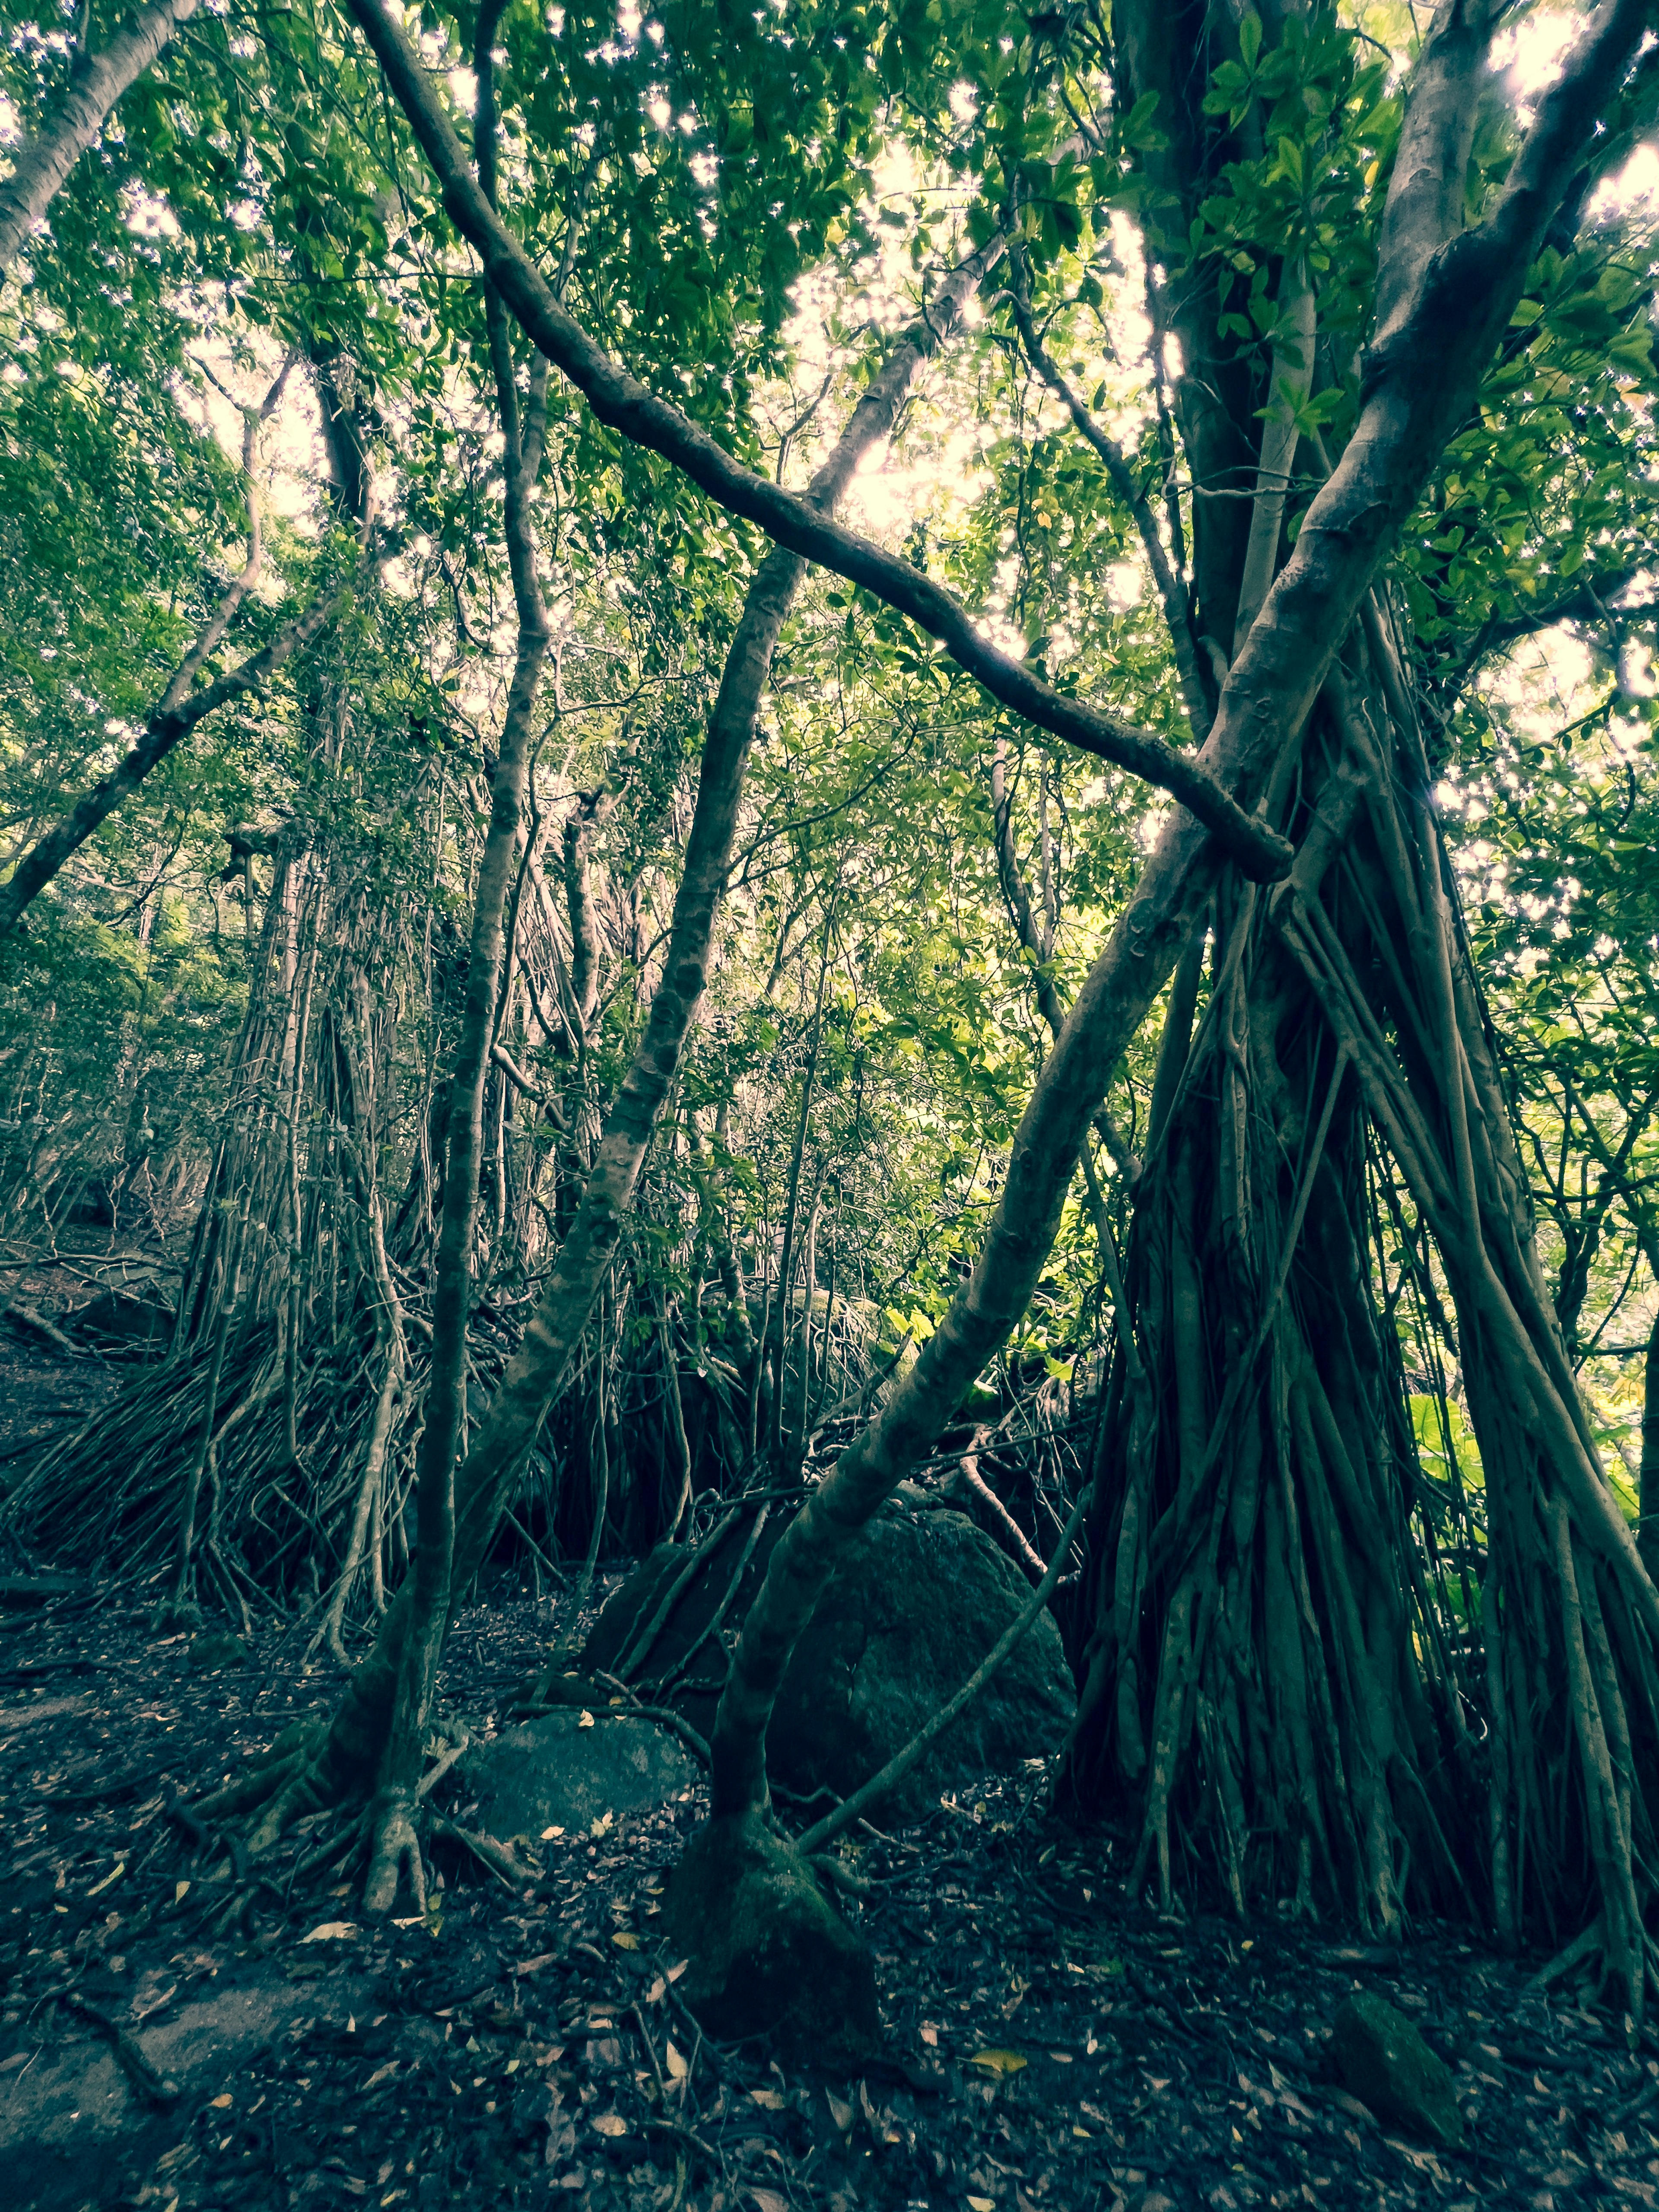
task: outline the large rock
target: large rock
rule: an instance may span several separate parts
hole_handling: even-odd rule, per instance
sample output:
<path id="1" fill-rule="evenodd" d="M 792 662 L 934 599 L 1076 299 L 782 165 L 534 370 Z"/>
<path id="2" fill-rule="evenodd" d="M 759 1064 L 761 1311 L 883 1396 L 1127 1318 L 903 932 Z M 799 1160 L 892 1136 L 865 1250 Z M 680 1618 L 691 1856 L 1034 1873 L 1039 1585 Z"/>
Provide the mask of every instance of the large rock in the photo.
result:
<path id="1" fill-rule="evenodd" d="M 1334 2022 L 1334 2049 L 1346 2089 L 1380 2118 L 1425 2134 L 1441 2147 L 1455 2149 L 1462 2142 L 1462 2122 L 1451 2073 L 1412 2022 L 1383 1999 L 1364 1991 L 1344 2003 Z"/>
<path id="2" fill-rule="evenodd" d="M 497 1838 L 524 1837 L 534 1841 L 550 1826 L 572 1834 L 605 1817 L 655 1806 L 688 1790 L 700 1778 L 700 1771 L 670 1733 L 645 1720 L 601 1716 L 598 1708 L 586 1727 L 579 1711 L 555 1711 L 511 1729 L 465 1753 L 460 1769 L 462 1778 L 479 1801 L 478 1824 Z"/>
<path id="3" fill-rule="evenodd" d="M 1019 1569 L 964 1516 L 939 1509 L 916 1513 L 892 1505 L 860 1533 L 833 1577 L 793 1656 L 772 1720 L 767 1751 L 772 1779 L 801 1796 L 826 1787 L 844 1797 L 874 1774 L 965 1681 L 1029 1600 L 1030 1585 Z M 644 1696 L 670 1703 L 706 1738 L 711 1731 L 733 1639 L 782 1526 L 768 1525 L 751 1547 L 752 1517 L 744 1516 L 695 1559 L 684 1547 L 659 1547 L 607 1604 L 588 1641 L 583 1664 L 589 1672 L 617 1672 L 690 1570 L 646 1655 L 630 1664 L 630 1679 Z M 921 1816 L 945 1790 L 1057 1748 L 1075 1709 L 1074 1688 L 1054 1619 L 1044 1612 L 992 1680 L 881 1808 L 881 1818 L 902 1821 Z M 742 1565 L 741 1579 L 714 1632 L 708 1631 Z"/>

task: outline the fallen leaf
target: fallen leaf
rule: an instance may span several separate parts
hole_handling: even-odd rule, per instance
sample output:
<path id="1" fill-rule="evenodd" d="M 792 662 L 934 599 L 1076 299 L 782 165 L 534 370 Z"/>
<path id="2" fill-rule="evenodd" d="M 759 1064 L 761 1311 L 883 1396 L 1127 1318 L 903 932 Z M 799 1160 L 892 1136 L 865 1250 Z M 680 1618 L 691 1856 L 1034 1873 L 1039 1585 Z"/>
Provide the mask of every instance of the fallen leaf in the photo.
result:
<path id="1" fill-rule="evenodd" d="M 109 1888 L 126 1871 L 126 1863 L 123 1861 L 117 1863 L 112 1873 L 87 1893 L 88 1899 L 95 1897 Z"/>
<path id="2" fill-rule="evenodd" d="M 669 2040 L 665 2043 L 665 2063 L 668 2075 L 673 2080 L 684 2080 L 689 2072 L 688 2062 L 672 2041 Z"/>
<path id="3" fill-rule="evenodd" d="M 750 2194 L 758 2212 L 792 2212 L 787 2199 L 777 2191 L 751 2186 Z"/>
<path id="4" fill-rule="evenodd" d="M 592 2124 L 595 2130 L 610 2138 L 618 2138 L 627 2134 L 627 2122 L 620 2114 L 611 2112 L 594 2116 Z"/>
<path id="5" fill-rule="evenodd" d="M 550 1965 L 556 1963 L 559 1956 L 557 1953 L 549 1952 L 519 1963 L 513 1969 L 515 1977 L 520 1978 L 528 1977 L 542 1971 Z"/>
<path id="6" fill-rule="evenodd" d="M 365 2094 L 396 2074 L 400 2062 L 394 2060 L 380 2067 L 371 2075 L 362 2087 Z M 387 2177 L 383 2174 L 379 2178 L 382 2183 Z"/>
<path id="7" fill-rule="evenodd" d="M 689 1959 L 681 1960 L 668 1968 L 665 1978 L 670 1984 L 675 1982 L 684 1974 L 689 1964 Z"/>
<path id="8" fill-rule="evenodd" d="M 1006 2077 L 1024 2069 L 1028 2062 L 1023 2055 L 1006 2049 L 991 2048 L 975 2053 L 969 2063 L 994 2076 Z"/>
<path id="9" fill-rule="evenodd" d="M 541 1833 L 540 1840 L 550 1840 L 562 1837 L 565 1832 L 562 1825 L 553 1825 L 545 1828 Z"/>
<path id="10" fill-rule="evenodd" d="M 19 2051 L 0 2063 L 0 2074 L 9 2073 L 27 2063 L 32 2053 Z"/>
<path id="11" fill-rule="evenodd" d="M 974 2195 L 969 2195 L 966 2201 L 972 2212 L 995 2212 L 995 2202 L 993 2198 Z"/>
<path id="12" fill-rule="evenodd" d="M 233 2103 L 233 2097 L 228 2094 L 223 2094 L 210 2100 L 210 2109 L 223 2110 L 230 2108 Z"/>
<path id="13" fill-rule="evenodd" d="M 175 1886 L 174 1900 L 175 1905 L 181 1901 L 192 1885 L 188 1879 L 177 1881 Z"/>
<path id="14" fill-rule="evenodd" d="M 333 1921 L 321 1923 L 300 1940 L 304 1942 L 349 1939 L 358 1934 L 356 1924 L 343 1921 Z"/>
<path id="15" fill-rule="evenodd" d="M 582 1729 L 591 1728 L 596 1725 L 593 1714 L 590 1711 L 583 1710 L 580 1715 L 578 1725 Z M 599 2124 L 596 2120 L 595 2125 Z"/>
<path id="16" fill-rule="evenodd" d="M 647 1994 L 645 2001 L 647 2005 L 653 2005 L 661 2001 L 667 1986 L 665 1978 L 659 1975 L 653 1979 Z"/>
<path id="17" fill-rule="evenodd" d="M 842 2100 L 826 2089 L 826 2100 L 832 2120 L 839 2131 L 843 2134 L 851 2134 L 854 2121 L 854 2107 L 850 2102 Z"/>
<path id="18" fill-rule="evenodd" d="M 641 1947 L 639 1936 L 632 1932 L 623 1930 L 614 1930 L 611 1938 L 615 1946 L 626 1951 L 637 1951 Z"/>
<path id="19" fill-rule="evenodd" d="M 933 2023 L 922 2023 L 920 2028 L 920 2039 L 924 2045 L 932 2047 L 936 2047 L 939 2040 L 939 2030 Z"/>
<path id="20" fill-rule="evenodd" d="M 786 2109 L 786 2100 L 782 2094 L 774 2088 L 752 2088 L 749 2093 L 751 2100 L 766 2110 L 776 2112 Z"/>

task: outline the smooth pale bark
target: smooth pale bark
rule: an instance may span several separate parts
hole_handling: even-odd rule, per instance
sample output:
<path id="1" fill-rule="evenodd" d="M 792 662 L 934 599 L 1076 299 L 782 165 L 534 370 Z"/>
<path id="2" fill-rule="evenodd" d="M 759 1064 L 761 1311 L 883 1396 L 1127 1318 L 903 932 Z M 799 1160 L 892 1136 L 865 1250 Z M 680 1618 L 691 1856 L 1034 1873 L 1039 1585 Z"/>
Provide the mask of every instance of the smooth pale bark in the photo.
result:
<path id="1" fill-rule="evenodd" d="M 776 644 L 806 564 L 793 553 L 775 547 L 757 572 L 727 656 L 700 765 L 697 795 L 661 974 L 641 1039 L 602 1133 L 592 1170 L 543 1296 L 456 1480 L 451 1590 L 464 1589 L 483 1560 L 516 1473 L 562 1380 L 611 1264 L 650 1138 L 665 1103 L 706 987 L 715 922 L 733 850 L 746 763 Z M 996 239 L 948 277 L 866 390 L 805 497 L 815 508 L 833 509 L 866 454 L 889 436 L 919 370 L 959 322 L 964 306 L 1003 249 Z M 310 1785 L 325 1797 L 352 1795 L 380 1759 L 414 1598 L 408 1582 L 386 1613 L 376 1649 L 358 1669 L 332 1722 Z M 258 1833 L 263 1842 L 279 1826 L 286 1808 L 280 1802 Z"/>
<path id="2" fill-rule="evenodd" d="M 91 146 L 119 99 L 151 65 L 183 23 L 194 13 L 199 0 L 161 0 L 143 10 L 98 54 L 76 63 L 69 87 L 49 120 L 19 147 L 12 173 L 0 185 L 0 276 L 9 269 L 34 223 L 40 219 L 81 155 Z"/>
<path id="3" fill-rule="evenodd" d="M 1294 549 L 1231 670 L 1200 764 L 1248 805 L 1261 793 L 1282 750 L 1294 740 L 1398 529 L 1415 504 L 1447 439 L 1470 405 L 1549 222 L 1646 26 L 1642 0 L 1610 0 L 1593 15 L 1568 71 L 1540 102 L 1535 120 L 1490 216 L 1474 229 L 1422 240 L 1423 228 L 1455 218 L 1443 195 L 1391 233 L 1408 264 L 1404 306 L 1392 316 L 1386 346 L 1367 355 L 1365 401 L 1352 438 L 1310 509 Z M 1200 919 L 1219 868 L 1220 847 L 1188 813 L 1166 824 L 1132 902 L 1085 981 L 1038 1079 L 1016 1136 L 996 1211 L 972 1275 L 881 1412 L 809 1498 L 775 1549 L 734 1657 L 712 1742 L 714 1818 L 766 1802 L 765 1733 L 793 1645 L 848 1543 L 933 1440 L 1026 1308 L 1051 1248 L 1102 1081 L 1127 1046 Z M 1481 67 L 1480 52 L 1465 57 L 1472 100 Z"/>
<path id="4" fill-rule="evenodd" d="M 349 4 L 441 185 L 445 207 L 529 337 L 581 392 L 598 416 L 640 445 L 661 453 L 725 508 L 757 525 L 780 544 L 871 592 L 939 639 L 952 659 L 1006 707 L 1054 734 L 1168 791 L 1212 828 L 1244 872 L 1260 879 L 1275 879 L 1290 866 L 1289 845 L 1239 805 L 1193 756 L 1180 752 L 1159 738 L 1056 691 L 983 637 L 963 606 L 921 570 L 835 522 L 814 498 L 793 494 L 738 463 L 709 435 L 615 362 L 568 313 L 481 191 L 428 74 L 378 0 L 349 0 Z"/>

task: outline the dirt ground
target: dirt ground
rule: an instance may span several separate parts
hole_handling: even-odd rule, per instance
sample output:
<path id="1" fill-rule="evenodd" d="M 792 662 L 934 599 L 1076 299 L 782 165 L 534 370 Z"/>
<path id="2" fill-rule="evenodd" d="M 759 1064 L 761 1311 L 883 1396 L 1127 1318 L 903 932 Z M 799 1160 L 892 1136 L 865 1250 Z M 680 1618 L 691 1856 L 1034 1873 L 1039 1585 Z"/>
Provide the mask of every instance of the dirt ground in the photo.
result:
<path id="1" fill-rule="evenodd" d="M 330 1705 L 338 1671 L 306 1663 L 307 1626 L 270 1630 L 245 1662 L 222 1637 L 153 1637 L 137 1610 L 0 1614 L 0 1830 L 8 1877 L 0 1900 L 0 2140 L 9 2204 L 94 2208 L 544 2206 L 607 2212 L 782 2212 L 785 2207 L 1168 2211 L 1173 2208 L 1654 2204 L 1659 2181 L 1659 2040 L 1525 1989 L 1528 1965 L 1491 1955 L 1453 1930 L 1420 1929 L 1401 1953 L 1365 1949 L 1319 1926 L 1158 1918 L 1125 1893 L 1121 1841 L 1030 1808 L 1023 1774 L 939 1807 L 921 1827 L 860 1850 L 871 1893 L 854 1911 L 878 1956 L 890 2060 L 854 2081 L 785 2076 L 761 2047 L 714 2048 L 678 1999 L 674 1958 L 657 1936 L 663 1875 L 701 1807 L 693 1800 L 540 1845 L 538 1879 L 514 1889 L 458 1848 L 440 1849 L 435 1911 L 376 1928 L 358 1920 L 345 1830 L 313 1822 L 251 1868 L 234 1831 L 205 1832 L 188 1805 L 266 1747 L 293 1718 Z M 1328 2051 L 1333 2016 L 1358 1987 L 1389 1996 L 1457 2069 L 1469 2147 L 1449 2154 L 1385 2130 L 1337 2088 Z M 443 1698 L 485 1727 L 547 1645 L 555 1607 L 521 1601 L 464 1615 L 451 1645 Z"/>

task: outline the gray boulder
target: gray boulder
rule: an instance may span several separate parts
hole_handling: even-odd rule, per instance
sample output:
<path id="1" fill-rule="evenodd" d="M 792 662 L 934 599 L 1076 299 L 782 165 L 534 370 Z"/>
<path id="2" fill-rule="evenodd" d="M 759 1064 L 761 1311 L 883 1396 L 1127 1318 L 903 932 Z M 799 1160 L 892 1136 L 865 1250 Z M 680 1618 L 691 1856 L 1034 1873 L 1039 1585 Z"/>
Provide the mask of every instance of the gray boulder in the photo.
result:
<path id="1" fill-rule="evenodd" d="M 467 1751 L 459 1766 L 462 1779 L 478 1802 L 477 1823 L 495 1838 L 525 1837 L 534 1842 L 550 1826 L 573 1835 L 605 1817 L 653 1807 L 693 1786 L 701 1772 L 672 1734 L 641 1718 L 610 1717 L 596 1706 L 592 1723 L 584 1728 L 579 1710 L 562 1711 L 539 1716 Z"/>
<path id="2" fill-rule="evenodd" d="M 1030 1584 L 1020 1569 L 966 1516 L 944 1510 L 914 1513 L 895 1504 L 881 1512 L 856 1539 L 824 1593 L 791 1660 L 770 1726 L 767 1752 L 772 1779 L 800 1796 L 826 1788 L 844 1797 L 876 1773 L 968 1679 L 1030 1599 Z M 672 1705 L 705 1738 L 710 1734 L 733 1638 L 781 1528 L 769 1526 L 751 1548 L 752 1520 L 737 1522 L 695 1562 L 684 1547 L 660 1547 L 607 1604 L 583 1654 L 586 1670 L 613 1672 L 626 1660 L 641 1695 Z M 1057 1749 L 1075 1710 L 1075 1692 L 1054 1619 L 1045 1611 L 988 1685 L 882 1806 L 879 1817 L 901 1822 L 921 1817 L 946 1790 Z M 633 1655 L 672 1595 L 673 1601 L 646 1651 Z M 732 1597 L 710 1633 L 710 1625 L 729 1591 Z"/>
<path id="3" fill-rule="evenodd" d="M 1345 2002 L 1334 2021 L 1334 2048 L 1344 2082 L 1349 2093 L 1383 2120 L 1406 2126 L 1447 2148 L 1459 2148 L 1462 2140 L 1462 2120 L 1450 2071 L 1413 2023 L 1382 1997 L 1363 1991 Z"/>

